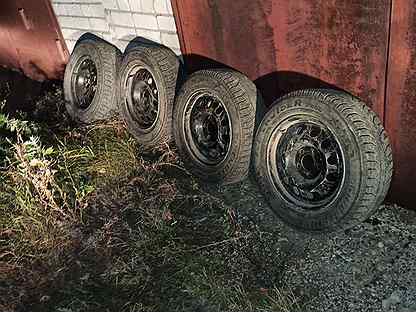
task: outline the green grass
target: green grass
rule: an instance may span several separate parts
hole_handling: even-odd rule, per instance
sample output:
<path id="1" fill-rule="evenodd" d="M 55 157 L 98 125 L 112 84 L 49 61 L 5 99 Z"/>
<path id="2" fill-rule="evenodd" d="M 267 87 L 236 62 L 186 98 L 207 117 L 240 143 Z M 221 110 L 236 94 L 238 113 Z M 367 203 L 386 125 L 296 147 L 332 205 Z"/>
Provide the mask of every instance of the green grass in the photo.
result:
<path id="1" fill-rule="evenodd" d="M 33 116 L 13 119 L 0 115 L 2 161 L 0 195 L 0 310 L 5 311 L 231 311 L 301 311 L 301 300 L 279 283 L 281 264 L 273 251 L 277 234 L 265 233 L 246 219 L 239 217 L 239 212 L 185 171 L 173 147 L 165 145 L 152 150 L 146 150 L 130 137 L 122 123 L 115 121 L 84 127 L 74 127 L 63 114 L 62 92 L 58 89 L 45 94 L 38 102 Z M 21 122 L 29 118 L 32 122 Z"/>

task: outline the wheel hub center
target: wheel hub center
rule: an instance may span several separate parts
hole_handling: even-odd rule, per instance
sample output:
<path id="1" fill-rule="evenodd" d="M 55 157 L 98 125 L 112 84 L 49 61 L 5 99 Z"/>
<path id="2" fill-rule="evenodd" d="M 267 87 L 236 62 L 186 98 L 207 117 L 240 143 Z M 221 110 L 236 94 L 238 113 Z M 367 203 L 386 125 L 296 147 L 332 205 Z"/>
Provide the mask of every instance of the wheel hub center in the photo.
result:
<path id="1" fill-rule="evenodd" d="M 339 146 L 331 132 L 324 126 L 305 121 L 296 123 L 285 130 L 281 138 L 280 145 L 277 151 L 276 157 L 278 163 L 277 168 L 279 179 L 291 198 L 300 203 L 306 201 L 313 205 L 319 206 L 323 202 L 328 201 L 333 197 L 337 190 L 342 178 L 343 165 L 341 152 Z"/>
<path id="2" fill-rule="evenodd" d="M 151 129 L 156 123 L 159 112 L 159 97 L 157 85 L 152 73 L 148 70 L 144 68 L 138 68 L 136 72 L 133 73 L 129 76 L 128 87 L 126 91 L 126 100 L 127 108 L 140 129 L 145 130 Z"/>
<path id="3" fill-rule="evenodd" d="M 318 149 L 313 146 L 302 144 L 296 144 L 287 155 L 285 163 L 286 165 L 284 169 L 286 170 L 288 176 L 292 178 L 294 184 L 300 186 L 305 187 L 313 185 L 317 183 L 322 179 L 325 174 L 325 163 L 322 154 Z"/>
<path id="4" fill-rule="evenodd" d="M 202 161 L 214 164 L 220 163 L 225 157 L 227 155 L 230 143 L 231 130 L 228 113 L 223 104 L 217 99 L 211 96 L 207 95 L 199 98 L 195 101 L 190 111 L 189 122 L 191 137 L 194 142 L 195 151 L 197 152 Z"/>
<path id="5" fill-rule="evenodd" d="M 325 165 L 322 159 L 322 153 L 317 149 L 313 147 L 305 147 L 298 151 L 296 157 L 297 167 L 302 176 L 308 179 L 314 179 L 321 175 L 325 169 Z"/>
<path id="6" fill-rule="evenodd" d="M 96 91 L 97 87 L 97 69 L 94 63 L 90 58 L 85 58 L 77 67 L 75 76 L 73 82 L 72 82 L 77 103 L 80 108 L 85 109 L 89 107 L 95 96 Z"/>
<path id="7" fill-rule="evenodd" d="M 194 125 L 194 131 L 196 135 L 197 142 L 202 145 L 207 147 L 211 147 L 215 145 L 217 141 L 218 135 L 220 131 L 218 122 L 215 117 L 207 113 L 201 113 L 200 117 L 196 118 Z"/>
<path id="8" fill-rule="evenodd" d="M 150 102 L 151 96 L 151 90 L 149 86 L 143 81 L 138 81 L 135 85 L 133 89 L 133 93 L 132 97 L 135 104 L 144 105 L 148 107 Z"/>

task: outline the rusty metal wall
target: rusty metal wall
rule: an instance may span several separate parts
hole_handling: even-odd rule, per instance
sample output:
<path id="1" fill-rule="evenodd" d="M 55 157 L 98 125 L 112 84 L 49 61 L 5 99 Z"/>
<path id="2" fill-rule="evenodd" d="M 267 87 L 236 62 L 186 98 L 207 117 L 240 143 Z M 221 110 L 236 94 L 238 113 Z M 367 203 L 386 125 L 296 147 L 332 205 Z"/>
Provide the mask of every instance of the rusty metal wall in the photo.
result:
<path id="1" fill-rule="evenodd" d="M 308 87 L 334 86 L 348 91 L 366 100 L 383 119 L 388 34 L 390 11 L 390 0 L 293 0 L 289 1 L 277 0 L 226 1 L 218 0 L 173 0 L 179 30 L 182 49 L 189 67 L 194 70 L 211 65 L 221 63 L 237 69 L 247 74 L 258 86 L 269 103 L 284 93 L 296 89 Z"/>
<path id="2" fill-rule="evenodd" d="M 416 0 L 393 0 L 392 20 L 391 29 L 390 51 L 388 67 L 388 78 L 386 104 L 386 119 L 385 125 L 389 132 L 394 152 L 395 170 L 393 181 L 391 196 L 394 201 L 402 203 L 411 208 L 416 208 L 416 196 L 415 192 L 416 184 Z"/>
<path id="3" fill-rule="evenodd" d="M 212 0 L 172 0 L 182 51 L 188 67 L 192 71 L 207 67 L 228 66 L 246 73 L 257 85 L 269 104 L 283 94 L 293 90 L 312 87 L 331 87 L 345 90 L 363 99 L 382 119 L 393 142 L 395 165 L 395 175 L 391 194 L 395 201 L 409 206 L 416 203 L 416 197 L 411 194 L 416 181 L 416 85 L 416 51 L 416 0 L 266 0 L 234 1 Z"/>
<path id="4" fill-rule="evenodd" d="M 2 0 L 0 3 L 0 64 L 12 68 L 19 69 L 32 79 L 41 81 L 47 79 L 61 79 L 63 76 L 64 69 L 69 57 L 69 55 L 53 10 L 49 0 Z"/>

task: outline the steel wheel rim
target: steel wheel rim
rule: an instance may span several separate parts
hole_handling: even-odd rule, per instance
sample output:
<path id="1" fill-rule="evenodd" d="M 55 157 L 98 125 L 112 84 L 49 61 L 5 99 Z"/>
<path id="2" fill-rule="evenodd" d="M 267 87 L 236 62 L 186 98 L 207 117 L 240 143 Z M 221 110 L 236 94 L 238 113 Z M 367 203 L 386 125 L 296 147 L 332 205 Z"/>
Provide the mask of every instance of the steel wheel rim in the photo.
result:
<path id="1" fill-rule="evenodd" d="M 149 131 L 155 127 L 160 114 L 159 99 L 159 91 L 158 86 L 153 74 L 150 69 L 142 66 L 135 66 L 130 72 L 125 83 L 126 89 L 125 99 L 126 107 L 130 115 L 137 125 L 144 131 Z"/>
<path id="2" fill-rule="evenodd" d="M 230 151 L 232 139 L 232 128 L 230 115 L 224 103 L 217 97 L 207 92 L 198 92 L 188 100 L 184 113 L 184 126 L 185 140 L 189 150 L 196 159 L 204 164 L 212 166 L 217 166 L 224 162 Z"/>
<path id="3" fill-rule="evenodd" d="M 81 109 L 85 110 L 90 106 L 93 101 L 96 94 L 98 82 L 97 81 L 97 68 L 93 60 L 89 56 L 85 56 L 80 59 L 75 67 L 75 70 L 73 75 L 72 84 L 73 93 L 75 97 L 75 102 L 77 106 Z"/>
<path id="4" fill-rule="evenodd" d="M 286 200 L 304 210 L 318 210 L 329 205 L 337 199 L 345 181 L 345 161 L 344 152 L 340 143 L 332 130 L 321 122 L 308 116 L 302 116 L 285 120 L 275 128 L 268 144 L 267 170 L 272 180 L 275 190 L 281 193 Z"/>

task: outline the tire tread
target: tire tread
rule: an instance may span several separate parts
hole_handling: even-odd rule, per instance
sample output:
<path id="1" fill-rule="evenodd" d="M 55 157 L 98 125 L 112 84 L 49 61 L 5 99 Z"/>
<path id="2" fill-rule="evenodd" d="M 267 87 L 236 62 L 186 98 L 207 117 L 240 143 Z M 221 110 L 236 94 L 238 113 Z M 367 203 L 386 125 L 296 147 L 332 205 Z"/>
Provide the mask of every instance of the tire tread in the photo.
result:
<path id="1" fill-rule="evenodd" d="M 377 115 L 369 109 L 365 103 L 347 93 L 341 91 L 322 89 L 307 89 L 290 93 L 276 101 L 274 112 L 267 115 L 266 119 L 274 119 L 284 111 L 293 107 L 294 99 L 304 98 L 317 100 L 324 105 L 328 105 L 329 110 L 344 120 L 354 135 L 360 148 L 362 174 L 361 185 L 353 206 L 348 209 L 345 215 L 341 216 L 332 224 L 327 223 L 321 228 L 322 222 L 315 223 L 305 220 L 291 225 L 307 231 L 323 231 L 345 229 L 365 220 L 376 210 L 383 201 L 388 191 L 393 171 L 393 163 L 391 147 L 386 133 Z M 255 157 L 255 167 L 257 176 L 264 174 L 258 161 L 264 158 L 258 137 L 266 130 L 262 128 L 263 122 L 257 134 L 254 147 Z M 268 183 L 258 177 L 260 184 Z M 273 196 L 265 192 L 266 198 Z M 267 184 L 262 186 L 267 189 Z M 285 105 L 279 104 L 285 101 Z"/>

